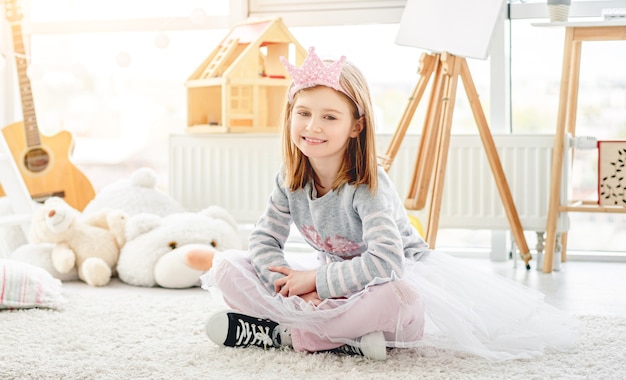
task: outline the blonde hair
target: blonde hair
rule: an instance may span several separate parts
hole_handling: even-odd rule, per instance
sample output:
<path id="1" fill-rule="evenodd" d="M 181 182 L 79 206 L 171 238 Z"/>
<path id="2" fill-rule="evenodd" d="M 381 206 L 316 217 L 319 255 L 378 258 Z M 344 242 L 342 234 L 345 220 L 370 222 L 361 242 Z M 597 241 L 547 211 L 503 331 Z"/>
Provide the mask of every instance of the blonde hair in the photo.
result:
<path id="1" fill-rule="evenodd" d="M 354 186 L 367 185 L 372 194 L 377 191 L 378 183 L 378 170 L 375 137 L 375 131 L 370 92 L 367 82 L 361 71 L 347 60 L 343 65 L 340 77 L 340 83 L 343 89 L 351 96 L 354 101 L 344 94 L 338 91 L 350 105 L 354 122 L 363 117 L 363 128 L 356 138 L 351 138 L 345 152 L 343 161 L 338 174 L 332 185 L 332 190 L 336 190 L 347 183 Z M 282 147 L 284 170 L 284 186 L 293 191 L 301 189 L 311 180 L 318 181 L 307 157 L 301 153 L 297 146 L 292 142 L 290 128 L 293 104 L 287 101 L 283 113 L 282 138 Z M 363 110 L 363 115 L 360 117 L 355 103 L 356 101 Z"/>

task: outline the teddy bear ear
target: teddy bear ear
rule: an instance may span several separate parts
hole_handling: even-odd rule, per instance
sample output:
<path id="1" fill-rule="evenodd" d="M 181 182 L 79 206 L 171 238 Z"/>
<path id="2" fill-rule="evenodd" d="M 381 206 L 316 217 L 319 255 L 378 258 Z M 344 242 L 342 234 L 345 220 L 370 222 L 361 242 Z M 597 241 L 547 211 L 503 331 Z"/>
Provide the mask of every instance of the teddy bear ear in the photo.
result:
<path id="1" fill-rule="evenodd" d="M 44 205 L 47 207 L 69 206 L 63 199 L 57 196 L 53 196 L 48 198 L 44 201 Z"/>
<path id="2" fill-rule="evenodd" d="M 146 213 L 142 213 L 131 216 L 127 221 L 125 228 L 125 237 L 127 241 L 134 239 L 138 236 L 150 231 L 156 228 L 162 224 L 162 218 L 158 215 Z"/>
<path id="3" fill-rule="evenodd" d="M 232 226 L 234 230 L 238 230 L 238 224 L 232 215 L 225 209 L 219 206 L 213 205 L 199 212 L 202 215 L 218 219 L 221 219 L 228 223 Z"/>
<path id="4" fill-rule="evenodd" d="M 138 169 L 130 175 L 130 180 L 131 184 L 135 186 L 146 188 L 155 188 L 157 181 L 157 176 L 155 171 L 150 168 L 144 167 Z"/>

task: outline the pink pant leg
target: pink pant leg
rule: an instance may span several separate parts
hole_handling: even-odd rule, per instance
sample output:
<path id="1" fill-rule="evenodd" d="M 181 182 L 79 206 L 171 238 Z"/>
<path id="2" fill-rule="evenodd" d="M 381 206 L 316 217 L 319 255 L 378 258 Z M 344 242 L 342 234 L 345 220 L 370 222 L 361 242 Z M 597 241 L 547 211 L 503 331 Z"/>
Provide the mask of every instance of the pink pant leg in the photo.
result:
<path id="1" fill-rule="evenodd" d="M 261 312 L 260 307 L 260 303 L 261 297 L 249 296 L 259 294 L 259 290 L 249 281 L 244 278 L 249 277 L 257 276 L 255 271 L 249 259 L 244 254 L 234 253 L 227 259 L 219 259 L 215 261 L 213 267 L 216 284 L 220 290 L 227 305 L 237 311 L 254 316 L 260 316 Z M 229 260 L 237 261 L 237 266 L 231 264 Z"/>
<path id="2" fill-rule="evenodd" d="M 406 342 L 416 341 L 422 337 L 424 328 L 424 306 L 420 297 L 414 290 L 403 281 L 399 280 L 368 288 L 367 292 L 361 297 L 344 313 L 325 323 L 326 336 L 320 336 L 303 329 L 292 329 L 291 332 L 294 349 L 298 351 L 307 351 L 312 352 L 332 349 L 342 345 L 336 339 L 354 339 L 375 331 L 383 331 L 387 341 Z"/>

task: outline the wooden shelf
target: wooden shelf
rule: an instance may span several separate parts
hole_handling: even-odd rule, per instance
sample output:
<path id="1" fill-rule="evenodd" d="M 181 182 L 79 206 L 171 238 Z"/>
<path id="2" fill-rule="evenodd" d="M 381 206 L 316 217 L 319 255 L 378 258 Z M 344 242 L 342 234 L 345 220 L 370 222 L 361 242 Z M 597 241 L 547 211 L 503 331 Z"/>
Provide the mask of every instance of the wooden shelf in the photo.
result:
<path id="1" fill-rule="evenodd" d="M 560 206 L 559 209 L 560 212 L 581 212 L 604 213 L 626 213 L 626 207 L 614 206 L 601 206 L 596 203 L 598 202 L 590 201 L 582 201 L 569 201 L 567 205 Z"/>

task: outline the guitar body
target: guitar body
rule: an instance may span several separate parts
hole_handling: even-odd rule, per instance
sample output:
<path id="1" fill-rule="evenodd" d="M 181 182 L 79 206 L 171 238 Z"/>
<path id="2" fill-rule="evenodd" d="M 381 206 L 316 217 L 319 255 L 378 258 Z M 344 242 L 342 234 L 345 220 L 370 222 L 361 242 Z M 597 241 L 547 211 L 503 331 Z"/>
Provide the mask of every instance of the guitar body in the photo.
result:
<path id="1" fill-rule="evenodd" d="M 2 130 L 5 139 L 22 177 L 33 200 L 42 201 L 52 196 L 57 196 L 62 198 L 71 206 L 80 211 L 95 197 L 95 192 L 91 183 L 87 178 L 70 160 L 70 155 L 73 150 L 73 140 L 71 134 L 64 130 L 52 136 L 39 135 L 42 144 L 35 146 L 28 146 L 24 132 L 24 125 L 21 121 L 9 125 Z M 0 196 L 4 196 L 4 191 L 0 187 Z"/>

